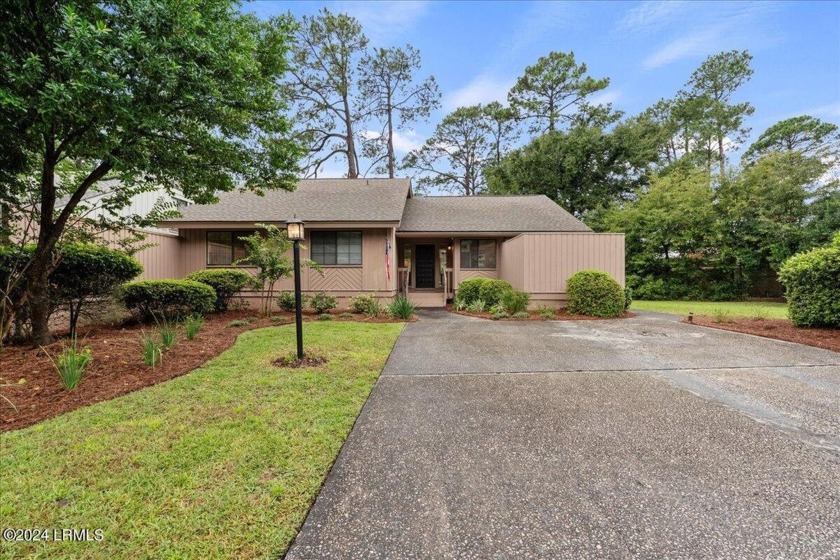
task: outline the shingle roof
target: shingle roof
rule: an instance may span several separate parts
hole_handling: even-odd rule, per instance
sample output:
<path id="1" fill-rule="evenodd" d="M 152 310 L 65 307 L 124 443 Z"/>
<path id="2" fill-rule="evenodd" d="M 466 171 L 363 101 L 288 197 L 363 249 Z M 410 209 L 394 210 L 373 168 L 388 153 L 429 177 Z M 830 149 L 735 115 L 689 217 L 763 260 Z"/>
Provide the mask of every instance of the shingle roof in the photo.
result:
<path id="1" fill-rule="evenodd" d="M 399 232 L 478 232 L 591 231 L 591 229 L 543 194 L 531 196 L 480 196 L 458 197 L 418 197 L 407 199 Z"/>
<path id="2" fill-rule="evenodd" d="M 161 225 L 176 226 L 182 222 L 273 222 L 284 221 L 294 215 L 305 222 L 397 222 L 401 219 L 405 203 L 410 191 L 410 179 L 306 179 L 299 181 L 296 191 L 266 191 L 263 197 L 250 192 L 233 192 L 219 194 L 219 203 L 207 205 L 191 205 L 181 210 L 182 218 L 164 221 Z"/>

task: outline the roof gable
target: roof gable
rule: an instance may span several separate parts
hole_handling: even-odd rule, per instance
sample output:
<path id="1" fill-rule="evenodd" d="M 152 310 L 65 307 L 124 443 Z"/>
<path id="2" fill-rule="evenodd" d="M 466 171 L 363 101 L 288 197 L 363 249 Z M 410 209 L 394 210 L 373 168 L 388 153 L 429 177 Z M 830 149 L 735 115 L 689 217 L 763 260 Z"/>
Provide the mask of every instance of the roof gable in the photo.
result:
<path id="1" fill-rule="evenodd" d="M 407 200 L 399 230 L 403 232 L 543 232 L 568 231 L 589 232 L 591 229 L 553 201 L 544 195 L 515 195 L 507 196 L 416 197 Z"/>
<path id="2" fill-rule="evenodd" d="M 167 221 L 163 224 L 174 226 L 184 222 L 282 222 L 295 215 L 305 222 L 400 222 L 406 200 L 411 194 L 411 179 L 305 179 L 299 181 L 296 191 L 266 191 L 263 196 L 250 192 L 232 192 L 219 194 L 219 203 L 204 205 L 191 205 L 181 210 L 182 218 Z"/>

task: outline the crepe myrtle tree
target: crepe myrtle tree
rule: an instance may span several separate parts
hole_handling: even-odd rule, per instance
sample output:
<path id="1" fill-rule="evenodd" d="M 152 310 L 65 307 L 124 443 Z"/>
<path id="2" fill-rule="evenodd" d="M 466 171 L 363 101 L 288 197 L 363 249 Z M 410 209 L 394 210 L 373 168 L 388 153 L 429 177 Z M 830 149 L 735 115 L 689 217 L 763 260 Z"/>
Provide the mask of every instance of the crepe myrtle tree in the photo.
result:
<path id="1" fill-rule="evenodd" d="M 287 52 L 294 24 L 287 16 L 260 22 L 255 16 L 241 14 L 239 3 L 232 0 L 6 0 L 0 31 L 0 179 L 4 182 L 2 206 L 11 214 L 36 213 L 35 249 L 25 273 L 27 302 L 31 310 L 34 344 L 50 343 L 48 279 L 55 265 L 53 253 L 69 222 L 84 198 L 106 176 L 120 180 L 109 186 L 110 212 L 127 203 L 132 195 L 156 185 L 172 192 L 177 188 L 196 203 L 214 202 L 217 193 L 240 187 L 253 190 L 293 187 L 299 151 L 288 135 L 289 127 L 278 85 L 287 71 Z M 56 181 L 56 169 L 69 160 L 79 169 L 65 180 Z"/>

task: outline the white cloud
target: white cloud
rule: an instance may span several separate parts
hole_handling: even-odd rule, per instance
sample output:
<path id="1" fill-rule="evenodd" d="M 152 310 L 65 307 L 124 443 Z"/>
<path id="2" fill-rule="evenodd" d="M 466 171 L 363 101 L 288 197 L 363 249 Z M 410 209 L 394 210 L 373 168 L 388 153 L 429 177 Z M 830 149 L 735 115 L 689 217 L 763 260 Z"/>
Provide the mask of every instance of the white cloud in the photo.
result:
<path id="1" fill-rule="evenodd" d="M 427 13 L 430 2 L 423 0 L 405 0 L 403 1 L 341 1 L 335 3 L 335 11 L 346 13 L 356 18 L 361 24 L 366 35 L 374 45 L 380 46 L 398 39 L 413 25 Z"/>
<path id="2" fill-rule="evenodd" d="M 655 69 L 686 57 L 706 54 L 718 51 L 722 32 L 726 26 L 718 26 L 693 33 L 674 40 L 647 57 L 643 63 L 646 69 Z"/>
<path id="3" fill-rule="evenodd" d="M 680 0 L 674 0 L 672 1 L 646 1 L 627 11 L 624 17 L 618 24 L 618 28 L 624 30 L 634 30 L 647 29 L 663 25 L 686 8 L 687 2 Z"/>
<path id="4" fill-rule="evenodd" d="M 622 91 L 615 89 L 608 89 L 597 93 L 588 98 L 587 101 L 590 105 L 595 105 L 613 103 L 617 102 L 622 96 Z"/>
<path id="5" fill-rule="evenodd" d="M 510 79 L 497 78 L 484 74 L 478 76 L 465 86 L 446 95 L 444 99 L 444 107 L 449 111 L 453 110 L 459 107 L 491 102 L 493 101 L 506 102 L 508 92 L 516 80 Z"/>
<path id="6" fill-rule="evenodd" d="M 833 118 L 840 118 L 840 102 L 835 102 L 813 108 L 803 113 L 803 114 L 820 117 L 818 116 Z"/>
<path id="7" fill-rule="evenodd" d="M 423 145 L 424 140 L 414 129 L 409 129 L 403 132 L 396 130 L 394 132 L 394 151 L 400 153 L 406 153 L 419 148 Z M 376 139 L 381 137 L 382 133 L 372 130 L 365 130 L 360 134 L 367 139 Z"/>

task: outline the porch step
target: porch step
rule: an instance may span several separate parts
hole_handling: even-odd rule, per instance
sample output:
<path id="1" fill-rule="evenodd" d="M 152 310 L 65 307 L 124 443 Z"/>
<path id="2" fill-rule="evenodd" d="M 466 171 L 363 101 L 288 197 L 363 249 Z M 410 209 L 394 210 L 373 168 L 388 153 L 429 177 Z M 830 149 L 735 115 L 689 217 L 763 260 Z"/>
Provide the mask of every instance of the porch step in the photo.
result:
<path id="1" fill-rule="evenodd" d="M 409 292 L 408 297 L 410 301 L 420 308 L 441 308 L 445 306 L 444 297 L 443 292 Z"/>

